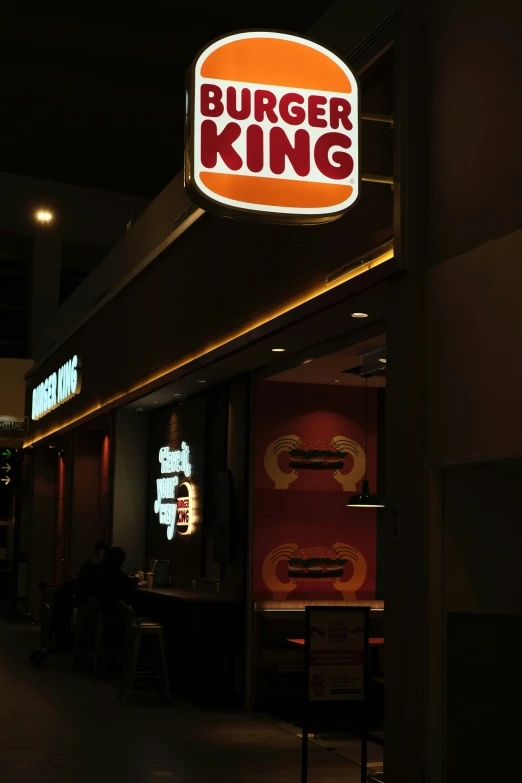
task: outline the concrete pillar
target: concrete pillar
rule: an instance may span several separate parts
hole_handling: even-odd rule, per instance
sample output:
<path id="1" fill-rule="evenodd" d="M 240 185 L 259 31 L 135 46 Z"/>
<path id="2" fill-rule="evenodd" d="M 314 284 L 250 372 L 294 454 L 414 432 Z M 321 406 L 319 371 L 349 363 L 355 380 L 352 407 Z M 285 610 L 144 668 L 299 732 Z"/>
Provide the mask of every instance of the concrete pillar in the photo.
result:
<path id="1" fill-rule="evenodd" d="M 148 460 L 149 449 L 148 444 L 148 416 L 144 413 L 138 413 L 133 410 L 119 409 L 116 414 L 113 460 L 114 476 L 112 544 L 125 548 L 127 554 L 126 571 L 130 573 L 144 568 L 146 549 L 147 492 Z"/>
<path id="2" fill-rule="evenodd" d="M 53 568 L 55 544 L 56 495 L 57 459 L 56 450 L 43 446 L 31 449 L 27 459 L 30 464 L 29 480 L 32 484 L 32 494 L 29 488 L 24 507 L 24 518 L 22 522 L 22 537 L 21 546 L 29 548 L 28 571 L 28 610 L 34 617 L 39 618 L 42 595 L 37 583 L 41 581 L 51 584 Z M 31 524 L 30 542 L 26 539 L 29 520 Z"/>
<path id="3" fill-rule="evenodd" d="M 426 196 L 427 156 L 426 147 L 426 46 L 422 24 L 403 24 L 395 39 L 395 75 L 396 83 L 394 113 L 395 173 L 395 253 L 409 270 L 405 278 L 397 278 L 388 285 L 389 301 L 386 324 L 387 358 L 386 497 L 389 531 L 386 545 L 386 590 L 385 771 L 387 783 L 422 783 L 440 781 L 428 752 L 428 734 L 433 731 L 433 706 L 430 700 L 429 680 L 436 674 L 428 669 L 427 643 L 433 632 L 428 611 L 431 578 L 435 572 L 430 566 L 429 535 L 430 475 L 426 461 L 426 417 L 427 413 L 425 312 L 427 203 Z"/>
<path id="4" fill-rule="evenodd" d="M 61 252 L 61 237 L 55 228 L 42 226 L 35 234 L 34 241 L 32 265 L 31 335 L 30 344 L 31 357 L 35 358 L 46 352 L 50 346 L 45 344 L 45 331 L 43 327 L 49 318 L 56 310 L 59 304 L 60 282 Z"/>

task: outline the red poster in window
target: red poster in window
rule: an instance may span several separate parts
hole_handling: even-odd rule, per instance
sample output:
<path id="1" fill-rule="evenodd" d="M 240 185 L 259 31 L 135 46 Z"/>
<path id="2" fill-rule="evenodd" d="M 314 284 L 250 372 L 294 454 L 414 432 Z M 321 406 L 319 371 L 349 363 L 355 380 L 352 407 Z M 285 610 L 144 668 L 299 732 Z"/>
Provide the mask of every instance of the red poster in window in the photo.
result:
<path id="1" fill-rule="evenodd" d="M 371 487 L 376 487 L 377 457 L 377 389 L 368 389 L 368 423 L 367 446 L 365 435 L 365 388 L 271 382 L 261 382 L 256 391 L 255 426 L 254 600 L 366 600 L 375 598 L 376 562 L 376 510 L 346 507 L 351 495 L 360 491 L 366 470 Z"/>

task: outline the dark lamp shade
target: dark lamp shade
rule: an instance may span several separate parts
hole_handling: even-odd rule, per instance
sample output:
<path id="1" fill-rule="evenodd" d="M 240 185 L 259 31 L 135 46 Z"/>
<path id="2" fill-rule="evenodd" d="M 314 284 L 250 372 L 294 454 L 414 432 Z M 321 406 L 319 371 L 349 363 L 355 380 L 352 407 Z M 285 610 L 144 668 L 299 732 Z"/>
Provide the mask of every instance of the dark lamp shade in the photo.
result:
<path id="1" fill-rule="evenodd" d="M 370 492 L 369 484 L 368 480 L 364 479 L 361 493 L 353 495 L 347 505 L 349 507 L 374 508 L 383 508 L 384 504 L 377 495 Z"/>

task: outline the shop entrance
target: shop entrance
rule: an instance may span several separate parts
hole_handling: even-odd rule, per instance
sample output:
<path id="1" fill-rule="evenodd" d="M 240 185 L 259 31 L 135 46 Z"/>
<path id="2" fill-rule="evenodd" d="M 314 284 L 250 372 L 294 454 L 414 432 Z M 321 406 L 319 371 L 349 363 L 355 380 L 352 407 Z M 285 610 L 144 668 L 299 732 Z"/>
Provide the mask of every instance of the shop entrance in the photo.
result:
<path id="1" fill-rule="evenodd" d="M 384 626 L 384 508 L 351 504 L 366 485 L 378 505 L 384 504 L 384 455 L 386 376 L 386 334 L 375 327 L 373 335 L 348 344 L 314 348 L 294 361 L 282 358 L 275 367 L 268 368 L 254 384 L 253 438 L 254 442 L 252 588 L 255 630 L 252 679 L 253 706 L 298 727 L 302 716 L 304 651 L 299 641 L 304 637 L 305 606 L 370 606 L 371 670 L 369 701 L 371 728 L 382 743 L 385 635 Z M 379 769 L 380 749 L 373 754 Z"/>

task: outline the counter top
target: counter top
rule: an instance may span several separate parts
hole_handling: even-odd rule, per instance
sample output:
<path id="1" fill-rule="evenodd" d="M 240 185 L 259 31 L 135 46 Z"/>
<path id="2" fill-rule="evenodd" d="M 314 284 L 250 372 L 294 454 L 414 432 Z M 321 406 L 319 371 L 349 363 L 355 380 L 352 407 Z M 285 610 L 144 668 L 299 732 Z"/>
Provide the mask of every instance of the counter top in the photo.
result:
<path id="1" fill-rule="evenodd" d="M 349 606 L 358 607 L 368 607 L 373 611 L 384 611 L 384 601 L 378 600 L 362 600 L 358 601 L 326 600 L 262 600 L 255 603 L 255 608 L 261 611 L 272 610 L 297 610 L 304 611 L 306 606 L 320 606 L 343 607 Z"/>
<path id="2" fill-rule="evenodd" d="M 205 603 L 231 603 L 236 602 L 235 599 L 218 594 L 213 594 L 177 588 L 137 588 L 136 591 L 141 595 L 154 595 L 181 601 L 189 601 Z"/>

